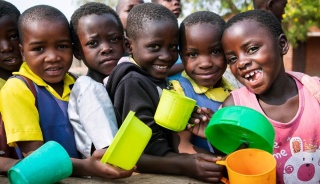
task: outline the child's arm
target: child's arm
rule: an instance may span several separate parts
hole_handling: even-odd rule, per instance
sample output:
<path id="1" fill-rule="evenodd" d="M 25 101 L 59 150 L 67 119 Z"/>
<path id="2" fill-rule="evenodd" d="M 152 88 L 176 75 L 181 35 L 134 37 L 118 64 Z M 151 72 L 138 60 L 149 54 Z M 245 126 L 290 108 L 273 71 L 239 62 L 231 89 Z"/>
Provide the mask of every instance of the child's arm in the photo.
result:
<path id="1" fill-rule="evenodd" d="M 128 171 L 120 169 L 115 168 L 107 164 L 104 164 L 100 162 L 100 161 L 102 157 L 105 152 L 106 151 L 102 149 L 100 150 L 96 150 L 90 158 L 84 159 L 79 159 L 71 158 L 73 167 L 73 171 L 72 175 L 77 176 L 94 176 L 106 178 L 110 179 L 121 178 L 131 176 L 133 169 Z M 40 141 L 24 141 L 22 142 L 17 143 L 22 152 L 24 156 L 26 156 L 37 149 L 38 148 L 44 143 Z"/>
<path id="2" fill-rule="evenodd" d="M 189 123 L 186 129 L 187 130 L 193 134 L 203 138 L 206 138 L 204 132 L 214 112 L 209 108 L 202 107 L 198 107 L 196 106 L 189 120 Z"/>
<path id="3" fill-rule="evenodd" d="M 161 157 L 144 154 L 140 157 L 137 166 L 137 170 L 140 172 L 148 173 L 169 174 L 189 176 L 190 177 L 207 182 L 219 182 L 222 176 L 222 173 L 225 167 L 220 165 L 215 164 L 216 161 L 221 160 L 221 158 L 206 154 L 200 153 L 202 154 L 177 154 L 172 152 L 168 152 L 167 154 Z"/>
<path id="4" fill-rule="evenodd" d="M 0 169 L 0 174 L 8 172 L 9 169 L 16 164 L 19 160 L 10 158 L 2 157 L 0 157 L 0 164 L 1 162 Z"/>
<path id="5" fill-rule="evenodd" d="M 234 106 L 235 104 L 234 105 L 234 100 L 232 95 L 233 94 L 229 95 L 225 101 L 223 102 L 222 107 L 230 106 Z"/>
<path id="6" fill-rule="evenodd" d="M 78 176 L 95 176 L 104 178 L 113 179 L 128 177 L 132 175 L 133 171 L 134 168 L 130 170 L 122 170 L 122 169 L 111 166 L 110 165 L 101 163 L 100 161 L 105 151 L 104 149 L 100 149 L 95 151 L 90 158 L 84 159 L 76 159 L 72 158 L 73 170 L 73 174 L 71 175 Z"/>
<path id="7" fill-rule="evenodd" d="M 193 135 L 191 132 L 187 131 L 177 132 L 179 133 L 174 132 L 172 133 L 173 141 L 173 147 L 176 153 L 186 153 L 191 154 L 200 153 L 204 153 L 211 154 L 210 152 L 202 148 L 196 146 L 191 143 L 192 135 Z"/>

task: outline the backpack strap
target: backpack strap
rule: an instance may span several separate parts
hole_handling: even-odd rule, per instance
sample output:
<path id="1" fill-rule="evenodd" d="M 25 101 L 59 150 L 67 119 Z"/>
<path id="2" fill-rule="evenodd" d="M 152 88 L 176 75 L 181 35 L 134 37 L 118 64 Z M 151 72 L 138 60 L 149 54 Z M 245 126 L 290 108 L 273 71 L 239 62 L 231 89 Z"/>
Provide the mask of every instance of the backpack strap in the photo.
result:
<path id="1" fill-rule="evenodd" d="M 289 75 L 295 78 L 301 82 L 309 91 L 317 100 L 320 104 L 320 83 L 319 78 L 315 77 L 312 77 L 306 74 L 298 72 L 293 72 L 291 71 L 286 73 L 290 74 Z"/>
<path id="2" fill-rule="evenodd" d="M 26 77 L 21 75 L 13 75 L 15 76 L 11 76 L 17 78 L 21 80 L 25 83 L 32 93 L 34 95 L 35 99 L 35 104 L 37 107 L 37 92 L 35 87 L 33 81 Z"/>

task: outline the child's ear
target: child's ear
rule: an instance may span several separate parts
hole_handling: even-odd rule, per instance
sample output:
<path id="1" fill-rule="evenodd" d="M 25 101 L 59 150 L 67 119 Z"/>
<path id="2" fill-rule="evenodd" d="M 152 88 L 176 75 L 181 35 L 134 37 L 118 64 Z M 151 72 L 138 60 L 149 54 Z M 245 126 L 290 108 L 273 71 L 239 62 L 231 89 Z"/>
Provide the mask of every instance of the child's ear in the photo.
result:
<path id="1" fill-rule="evenodd" d="M 19 47 L 20 51 L 23 61 L 25 61 L 24 52 L 24 50 L 21 44 L 19 44 Z"/>
<path id="2" fill-rule="evenodd" d="M 279 41 L 280 51 L 282 55 L 284 55 L 288 52 L 289 48 L 289 46 L 287 38 L 284 34 L 281 34 L 279 37 Z"/>
<path id="3" fill-rule="evenodd" d="M 274 0 L 268 0 L 267 3 L 267 7 L 266 8 L 267 10 L 271 10 L 274 2 L 272 1 Z"/>
<path id="4" fill-rule="evenodd" d="M 76 59 L 81 60 L 82 60 L 82 57 L 81 56 L 79 47 L 77 45 L 73 45 L 73 52 Z"/>
<path id="5" fill-rule="evenodd" d="M 127 37 L 125 37 L 124 40 L 123 44 L 124 50 L 126 53 L 130 53 L 131 49 L 130 50 L 130 45 L 129 41 Z"/>
<path id="6" fill-rule="evenodd" d="M 132 52 L 132 46 L 133 40 L 130 38 L 125 38 L 127 39 L 127 43 L 125 43 L 126 45 L 127 51 L 131 56 Z"/>

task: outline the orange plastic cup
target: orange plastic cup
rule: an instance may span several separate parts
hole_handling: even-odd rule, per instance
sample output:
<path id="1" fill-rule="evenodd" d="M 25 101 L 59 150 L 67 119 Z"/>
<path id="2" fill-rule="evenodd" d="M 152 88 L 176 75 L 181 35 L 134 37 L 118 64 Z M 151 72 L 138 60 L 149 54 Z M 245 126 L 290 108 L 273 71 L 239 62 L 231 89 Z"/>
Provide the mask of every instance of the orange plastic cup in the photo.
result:
<path id="1" fill-rule="evenodd" d="M 263 150 L 251 148 L 246 149 L 242 149 L 234 152 L 227 156 L 227 159 L 223 161 L 217 161 L 216 163 L 221 165 L 225 165 L 227 169 L 229 180 L 226 180 L 224 177 L 221 181 L 225 183 L 234 184 L 244 183 L 247 184 L 276 184 L 276 161 L 272 154 Z"/>

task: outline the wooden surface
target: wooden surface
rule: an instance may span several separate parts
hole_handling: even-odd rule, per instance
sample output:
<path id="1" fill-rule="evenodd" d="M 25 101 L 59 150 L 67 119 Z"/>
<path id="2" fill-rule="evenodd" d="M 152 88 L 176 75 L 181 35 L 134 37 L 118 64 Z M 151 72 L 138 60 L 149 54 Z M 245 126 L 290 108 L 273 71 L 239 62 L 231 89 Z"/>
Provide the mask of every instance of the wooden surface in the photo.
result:
<path id="1" fill-rule="evenodd" d="M 202 184 L 203 182 L 196 180 L 192 178 L 181 176 L 166 175 L 152 174 L 146 174 L 134 173 L 131 177 L 120 179 L 115 180 L 111 180 L 99 178 L 85 178 L 69 177 L 57 183 L 60 184 L 90 184 L 111 183 L 128 183 L 145 184 L 149 183 L 154 184 L 166 184 L 170 183 L 179 184 L 198 184 L 196 183 Z M 9 184 L 9 182 L 8 178 L 4 176 L 0 176 L 0 183 L 3 184 Z"/>

